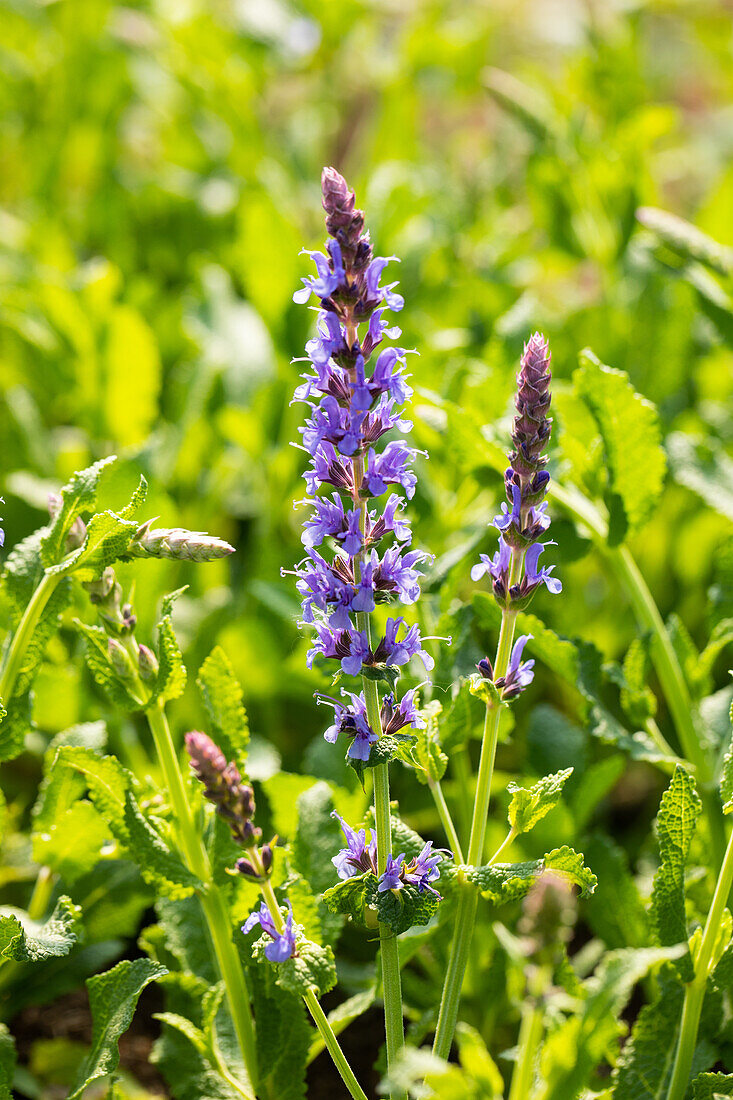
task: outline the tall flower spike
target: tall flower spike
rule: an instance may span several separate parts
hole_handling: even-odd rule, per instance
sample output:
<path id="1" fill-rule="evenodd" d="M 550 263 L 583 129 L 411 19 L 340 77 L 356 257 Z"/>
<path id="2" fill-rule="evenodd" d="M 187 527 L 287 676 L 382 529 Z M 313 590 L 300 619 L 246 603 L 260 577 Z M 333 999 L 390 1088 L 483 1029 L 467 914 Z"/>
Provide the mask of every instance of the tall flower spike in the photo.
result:
<path id="1" fill-rule="evenodd" d="M 361 209 L 357 208 L 354 193 L 336 169 L 327 167 L 321 179 L 328 240 L 324 252 L 311 253 L 317 271 L 293 297 L 303 303 L 314 293 L 321 301 L 316 335 L 306 346 L 310 367 L 294 396 L 309 408 L 300 444 L 312 460 L 305 474 L 310 512 L 306 518 L 303 539 L 308 555 L 294 572 L 303 602 L 303 622 L 313 624 L 316 636 L 308 657 L 309 665 L 317 655 L 340 662 L 343 673 L 355 676 L 375 666 L 397 668 L 418 654 L 429 668 L 433 662 L 423 649 L 418 629 L 397 616 L 389 620 L 383 637 L 370 640 L 363 620 L 381 602 L 413 603 L 419 597 L 421 576 L 428 556 L 409 550 L 411 531 L 402 513 L 403 497 L 412 498 L 417 481 L 412 466 L 417 452 L 398 439 L 390 438 L 383 447 L 379 441 L 390 433 L 407 431 L 411 426 L 398 407 L 412 394 L 404 375 L 405 348 L 384 348 L 371 363 L 373 354 L 383 339 L 401 334 L 384 319 L 385 311 L 402 309 L 403 301 L 392 285 L 383 286 L 380 280 L 389 260 L 374 256 Z M 336 703 L 336 722 L 325 734 L 333 742 L 341 731 L 350 735 L 349 757 L 366 763 L 378 733 L 367 723 L 363 699 L 353 694 L 351 707 Z M 385 503 L 370 509 L 367 502 L 390 493 Z"/>

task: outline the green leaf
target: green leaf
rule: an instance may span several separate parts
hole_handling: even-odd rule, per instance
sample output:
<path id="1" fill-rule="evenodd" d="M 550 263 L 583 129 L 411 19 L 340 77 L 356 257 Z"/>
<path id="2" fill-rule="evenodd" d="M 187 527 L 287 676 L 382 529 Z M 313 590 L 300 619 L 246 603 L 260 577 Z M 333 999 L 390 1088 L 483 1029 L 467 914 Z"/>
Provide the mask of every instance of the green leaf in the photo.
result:
<path id="1" fill-rule="evenodd" d="M 681 258 L 701 263 L 723 276 L 733 274 L 733 249 L 723 245 L 691 223 L 678 216 L 660 208 L 645 206 L 637 209 L 636 216 L 639 222 L 660 242 Z"/>
<path id="2" fill-rule="evenodd" d="M 342 836 L 338 822 L 330 816 L 334 806 L 330 789 L 325 782 L 317 782 L 297 798 L 298 819 L 296 832 L 291 844 L 293 868 L 303 877 L 315 895 L 319 895 L 329 888 L 333 881 L 334 873 L 332 858 L 342 845 Z M 322 942 L 334 942 L 342 925 L 340 918 L 331 912 L 320 897 L 317 904 L 323 937 Z"/>
<path id="3" fill-rule="evenodd" d="M 469 739 L 479 736 L 482 730 L 485 711 L 483 705 L 470 691 L 468 680 L 464 679 L 459 682 L 457 692 L 448 707 L 444 707 L 440 725 L 440 737 L 443 748 L 448 752 L 456 749 L 465 744 Z"/>
<path id="4" fill-rule="evenodd" d="M 583 855 L 566 846 L 561 846 L 547 854 L 544 859 L 544 869 L 560 875 L 580 887 L 582 897 L 593 893 L 597 884 L 597 878 L 590 868 L 585 865 Z"/>
<path id="5" fill-rule="evenodd" d="M 399 890 L 378 891 L 378 879 L 373 875 L 369 875 L 366 886 L 366 899 L 368 904 L 376 909 L 379 921 L 388 925 L 397 936 L 417 925 L 426 925 L 437 911 L 441 898 L 427 890 L 421 893 L 417 887 L 409 883 L 403 884 Z"/>
<path id="6" fill-rule="evenodd" d="M 144 815 L 129 788 L 125 793 L 125 805 L 124 818 L 126 829 L 126 846 L 139 865 L 143 878 L 157 889 L 159 893 L 176 900 L 190 895 L 193 891 L 203 886 L 196 876 L 189 871 L 175 854 L 171 852 L 161 837 Z"/>
<path id="7" fill-rule="evenodd" d="M 583 856 L 567 846 L 563 846 L 550 852 L 542 859 L 512 864 L 501 864 L 487 865 L 475 868 L 467 867 L 461 869 L 466 879 L 477 884 L 482 896 L 496 904 L 502 904 L 525 896 L 536 879 L 545 871 L 550 871 L 581 887 L 581 896 L 593 893 L 597 883 L 596 877 L 584 863 Z"/>
<path id="8" fill-rule="evenodd" d="M 298 939 L 295 955 L 281 963 L 271 963 L 265 958 L 264 948 L 273 941 L 267 934 L 263 934 L 252 947 L 253 959 L 276 968 L 276 983 L 283 989 L 298 996 L 304 995 L 309 989 L 313 989 L 320 996 L 332 989 L 336 983 L 336 971 L 333 952 L 330 946 L 324 947 L 303 938 Z"/>
<path id="9" fill-rule="evenodd" d="M 170 616 L 170 603 L 164 602 L 164 615 L 158 626 L 157 653 L 159 664 L 157 679 L 146 705 L 146 709 L 176 699 L 182 695 L 186 685 L 187 675 L 181 652 L 173 628 Z"/>
<path id="10" fill-rule="evenodd" d="M 134 682 L 124 682 L 112 667 L 109 658 L 108 636 L 101 627 L 86 624 L 75 618 L 75 625 L 85 639 L 85 660 L 95 682 L 104 689 L 116 707 L 128 712 L 139 710 L 143 707 L 142 698 L 136 695 Z"/>
<path id="11" fill-rule="evenodd" d="M 89 582 L 98 578 L 106 567 L 125 557 L 139 524 L 131 518 L 144 501 L 147 494 L 147 481 L 142 477 L 128 505 L 119 512 L 106 511 L 93 515 L 88 524 L 83 544 L 60 563 L 47 569 L 51 573 L 73 574 L 80 582 Z"/>
<path id="12" fill-rule="evenodd" d="M 649 918 L 637 884 L 629 870 L 628 858 L 623 848 L 599 832 L 584 842 L 585 853 L 591 865 L 603 868 L 597 888 L 586 903 L 584 911 L 593 933 L 602 939 L 609 948 L 618 948 L 626 946 L 641 948 L 650 941 Z"/>
<path id="13" fill-rule="evenodd" d="M 660 943 L 669 946 L 687 941 L 687 927 L 685 911 L 685 864 L 701 807 L 701 803 L 693 778 L 679 765 L 662 799 L 657 820 L 657 830 L 660 853 L 660 866 L 654 877 L 652 896 L 652 913 Z M 684 960 L 681 973 L 684 980 L 692 980 L 692 965 L 688 954 Z"/>
<path id="14" fill-rule="evenodd" d="M 200 882 L 169 849 L 163 839 L 142 812 L 130 788 L 132 779 L 116 758 L 111 756 L 101 757 L 86 749 L 74 747 L 62 747 L 58 752 L 54 768 L 72 768 L 82 774 L 93 804 L 115 837 L 137 863 L 144 879 L 156 888 L 160 895 L 179 899 L 187 896 L 200 887 Z M 56 782 L 61 786 L 64 780 L 60 777 Z"/>
<path id="15" fill-rule="evenodd" d="M 623 685 L 621 689 L 621 705 L 632 723 L 639 727 L 643 727 L 648 719 L 655 716 L 657 708 L 656 698 L 646 682 L 651 664 L 648 639 L 634 638 L 630 645 L 623 662 Z"/>
<path id="16" fill-rule="evenodd" d="M 307 1055 L 312 1033 L 312 1029 L 306 1019 L 306 1011 L 301 998 L 282 988 L 277 982 L 277 966 L 268 962 L 249 967 L 249 976 L 252 982 L 254 1015 L 257 1020 L 266 1020 L 268 1026 L 257 1028 L 257 1043 L 258 1063 L 266 1077 L 266 1087 L 268 1094 L 280 1100 L 304 1100 L 306 1095 L 305 1072 Z M 189 1100 L 199 1100 L 199 1096 L 192 1096 Z"/>
<path id="17" fill-rule="evenodd" d="M 718 1073 L 701 1073 L 693 1080 L 693 1100 L 715 1100 L 719 1097 L 733 1097 L 733 1075 Z"/>
<path id="18" fill-rule="evenodd" d="M 420 714 L 425 724 L 424 728 L 415 730 L 415 740 L 411 748 L 410 759 L 414 761 L 416 776 L 421 783 L 440 782 L 447 768 L 448 757 L 440 748 L 439 718 L 443 709 L 439 701 L 432 701 L 420 710 Z"/>
<path id="19" fill-rule="evenodd" d="M 66 538 L 73 523 L 83 512 L 92 510 L 95 504 L 100 481 L 104 471 L 117 461 L 115 456 L 110 456 L 75 474 L 60 492 L 62 503 L 55 517 L 46 530 L 41 541 L 43 565 L 54 567 L 64 556 Z"/>
<path id="20" fill-rule="evenodd" d="M 89 801 L 79 801 L 57 816 L 48 831 L 34 832 L 32 839 L 33 860 L 40 865 L 48 867 L 71 885 L 93 868 L 101 856 L 101 851 L 109 836 L 109 830 L 104 820 Z M 85 782 L 77 777 L 81 780 L 82 790 Z"/>
<path id="21" fill-rule="evenodd" d="M 511 796 L 508 813 L 508 819 L 511 826 L 517 833 L 524 833 L 529 831 L 559 802 L 564 784 L 573 772 L 572 767 L 545 777 L 529 789 L 519 788 L 511 781 L 507 788 Z"/>
<path id="22" fill-rule="evenodd" d="M 324 902 L 332 913 L 348 916 L 361 925 L 366 924 L 365 913 L 367 902 L 367 890 L 372 897 L 372 880 L 375 888 L 378 880 L 371 872 L 341 880 L 323 893 Z"/>
<path id="23" fill-rule="evenodd" d="M 119 1064 L 118 1041 L 131 1023 L 140 994 L 149 983 L 159 979 L 169 972 L 165 967 L 146 959 L 139 958 L 132 961 L 124 960 L 105 974 L 95 976 L 86 981 L 93 1022 L 91 1050 L 80 1071 L 68 1100 L 77 1100 L 88 1086 L 100 1078 L 114 1073 Z"/>
<path id="24" fill-rule="evenodd" d="M 200 669 L 197 684 L 209 719 L 211 735 L 221 748 L 228 761 L 233 759 L 242 773 L 244 772 L 249 736 L 249 726 L 242 700 L 242 692 L 228 657 L 222 648 L 217 645 L 206 659 Z"/>
<path id="25" fill-rule="evenodd" d="M 384 763 L 388 763 L 397 758 L 405 758 L 409 760 L 409 752 L 415 740 L 414 735 L 402 733 L 382 736 L 371 745 L 368 759 L 364 761 L 351 757 L 347 751 L 346 762 L 356 773 L 363 787 L 363 777 L 365 769 L 372 769 Z"/>
<path id="26" fill-rule="evenodd" d="M 666 469 L 666 458 L 661 443 L 661 435 L 657 412 L 653 405 L 634 391 L 625 372 L 613 369 L 601 363 L 588 348 L 580 354 L 581 367 L 572 374 L 575 385 L 596 419 L 603 439 L 608 477 L 608 491 L 613 501 L 609 526 L 609 545 L 618 545 L 626 536 L 639 530 L 651 516 L 661 495 Z M 614 507 L 618 508 L 618 519 L 615 523 Z"/>
<path id="27" fill-rule="evenodd" d="M 495 904 L 501 904 L 524 897 L 544 869 L 544 861 L 540 859 L 512 864 L 501 864 L 481 866 L 475 868 L 467 867 L 462 870 L 466 880 L 476 883 L 483 897 Z"/>
<path id="28" fill-rule="evenodd" d="M 14 1040 L 5 1024 L 0 1024 L 0 1100 L 13 1100 L 11 1091 L 17 1058 Z"/>
<path id="29" fill-rule="evenodd" d="M 672 474 L 677 482 L 693 492 L 719 513 L 729 519 L 733 519 L 733 461 L 728 457 L 718 441 L 712 438 L 696 437 L 680 432 L 674 432 L 667 437 L 666 444 Z"/>
<path id="30" fill-rule="evenodd" d="M 67 897 L 63 896 L 58 899 L 52 916 L 43 924 L 35 921 L 22 911 L 3 907 L 0 911 L 0 958 L 26 962 L 41 962 L 53 957 L 67 955 L 77 941 L 82 911 Z"/>

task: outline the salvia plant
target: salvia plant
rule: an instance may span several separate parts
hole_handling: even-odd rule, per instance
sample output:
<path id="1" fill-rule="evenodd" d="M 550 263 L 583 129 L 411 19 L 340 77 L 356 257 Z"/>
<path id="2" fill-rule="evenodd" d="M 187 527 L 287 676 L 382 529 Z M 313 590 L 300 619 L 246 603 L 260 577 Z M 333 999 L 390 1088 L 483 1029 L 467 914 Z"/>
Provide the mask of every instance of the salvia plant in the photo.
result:
<path id="1" fill-rule="evenodd" d="M 419 387 L 419 357 L 401 344 L 395 317 L 406 304 L 387 272 L 396 257 L 377 257 L 354 193 L 336 169 L 324 168 L 321 184 L 327 241 L 293 300 L 316 311 L 293 401 L 304 413 L 297 440 L 306 496 L 296 501 L 303 557 L 280 561 L 284 582 L 297 588 L 304 645 L 292 657 L 329 717 L 310 762 L 317 779 L 279 772 L 250 728 L 232 663 L 219 645 L 204 659 L 191 692 L 173 619 L 191 600 L 184 587 L 162 596 L 156 630 L 136 606 L 136 581 L 153 561 L 173 563 L 185 578 L 234 552 L 225 540 L 146 517 L 146 479 L 119 505 L 120 463 L 105 457 L 49 497 L 49 522 L 7 553 L 2 574 L 1 761 L 19 759 L 34 731 L 34 686 L 51 651 L 83 662 L 97 701 L 95 715 L 57 734 L 43 750 L 43 776 L 29 818 L 34 876 L 24 903 L 0 910 L 0 985 L 4 1015 L 86 981 L 93 1024 L 90 1048 L 77 1061 L 70 1099 L 108 1079 L 111 1097 L 127 1096 L 118 1044 L 147 985 L 157 983 L 157 1038 L 152 1057 L 176 1099 L 296 1100 L 306 1095 L 306 1070 L 325 1051 L 344 1095 L 489 1100 L 706 1100 L 733 1095 L 733 916 L 733 843 L 725 822 L 733 806 L 733 757 L 727 720 L 730 692 L 712 693 L 712 668 L 733 635 L 731 620 L 719 617 L 707 648 L 698 652 L 679 618 L 665 624 L 626 540 L 654 514 L 666 469 L 655 412 L 624 376 L 585 351 L 571 384 L 560 387 L 561 453 L 553 454 L 551 351 L 541 333 L 528 334 L 518 365 L 512 425 L 476 424 L 471 413 Z M 404 439 L 413 428 L 404 408 L 414 396 L 408 364 L 431 429 L 452 443 L 469 430 L 480 434 L 480 466 L 503 478 L 504 503 L 441 561 L 413 544 L 410 513 L 429 454 Z M 623 664 L 604 660 L 594 644 L 558 635 L 533 612 L 564 596 L 559 566 L 573 539 L 596 544 L 639 626 Z M 641 842 L 636 875 L 618 843 L 593 829 L 594 812 L 621 775 L 627 757 L 665 785 L 652 839 Z M 604 753 L 588 767 L 580 728 L 544 703 L 530 782 L 512 773 L 510 744 L 525 693 L 539 676 L 554 700 L 567 698 Z M 34 1094 L 17 1059 L 10 1027 L 0 1029 L 0 1097 Z M 679 247 L 681 228 L 646 210 L 643 223 Z M 604 461 L 584 478 L 578 454 L 600 450 Z M 10 784 L 6 821 L 23 817 Z M 124 951 L 145 920 L 136 950 Z"/>

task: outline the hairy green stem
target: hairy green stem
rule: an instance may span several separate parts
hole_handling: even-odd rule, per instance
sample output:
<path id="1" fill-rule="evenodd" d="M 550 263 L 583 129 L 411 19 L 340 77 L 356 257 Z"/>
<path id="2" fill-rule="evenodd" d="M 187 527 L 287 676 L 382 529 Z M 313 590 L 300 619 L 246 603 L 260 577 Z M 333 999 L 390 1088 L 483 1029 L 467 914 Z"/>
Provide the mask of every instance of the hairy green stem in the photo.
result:
<path id="1" fill-rule="evenodd" d="M 691 1068 L 696 1045 L 700 1017 L 715 946 L 720 933 L 721 920 L 733 882 L 733 833 L 727 846 L 695 961 L 695 977 L 686 985 L 680 1028 L 672 1074 L 666 1100 L 683 1100 L 688 1086 Z"/>
<path id="2" fill-rule="evenodd" d="M 343 1052 L 332 1028 L 320 1005 L 314 989 L 308 989 L 303 995 L 303 999 L 343 1081 L 354 1100 L 367 1100 L 366 1096 L 358 1082 Z M 281 934 L 284 929 L 284 924 L 278 903 L 269 879 L 265 879 L 261 886 L 261 894 L 268 908 L 276 929 Z"/>
<path id="3" fill-rule="evenodd" d="M 248 1079 L 244 1087 L 254 1094 L 258 1080 L 254 1027 L 250 1009 L 250 1000 L 240 958 L 232 939 L 232 924 L 225 899 L 213 880 L 209 860 L 202 838 L 197 829 L 163 705 L 156 705 L 146 713 L 171 799 L 182 854 L 189 868 L 205 885 L 199 895 L 220 974 L 224 983 L 229 1006 Z"/>
<path id="4" fill-rule="evenodd" d="M 460 842 L 455 826 L 445 799 L 440 781 L 428 777 L 428 785 L 441 821 L 447 839 L 450 845 L 454 861 L 462 864 L 464 859 Z"/>
<path id="5" fill-rule="evenodd" d="M 12 696 L 16 681 L 19 675 L 27 646 L 37 626 L 44 609 L 62 577 L 58 574 L 53 574 L 46 572 L 34 592 L 23 614 L 7 651 L 0 676 L 0 700 L 8 703 Z"/>
<path id="6" fill-rule="evenodd" d="M 527 1003 L 524 1008 L 519 1033 L 517 1062 L 512 1076 L 509 1100 L 531 1100 L 534 1068 L 543 1031 L 544 1009 L 541 999 L 537 998 Z"/>
<path id="7" fill-rule="evenodd" d="M 456 1025 L 462 987 L 471 945 L 478 899 L 476 887 L 463 878 L 461 895 L 458 904 L 455 932 L 442 995 L 432 1053 L 444 1059 L 448 1059 Z M 478 866 L 482 863 L 501 708 L 493 702 L 487 705 L 468 853 L 468 866 Z M 517 612 L 503 611 L 495 665 L 495 678 L 505 675 L 513 641 Z M 516 554 L 513 559 L 511 584 L 521 568 L 522 558 Z"/>

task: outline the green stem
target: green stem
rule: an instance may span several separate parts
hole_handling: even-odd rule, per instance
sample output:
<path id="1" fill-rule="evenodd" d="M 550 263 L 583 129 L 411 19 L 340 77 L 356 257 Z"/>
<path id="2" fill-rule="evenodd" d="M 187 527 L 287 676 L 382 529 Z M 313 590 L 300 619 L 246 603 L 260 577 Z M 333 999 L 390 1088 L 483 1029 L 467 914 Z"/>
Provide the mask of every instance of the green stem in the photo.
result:
<path id="1" fill-rule="evenodd" d="M 512 1077 L 509 1100 L 531 1100 L 531 1095 L 537 1051 L 543 1032 L 544 1009 L 540 999 L 535 999 L 526 1004 L 523 1012 L 518 1043 L 518 1057 Z"/>
<path id="2" fill-rule="evenodd" d="M 461 846 L 455 826 L 445 799 L 440 781 L 429 778 L 428 785 L 439 815 L 447 839 L 451 847 L 453 858 L 456 863 L 462 864 L 464 860 Z"/>
<path id="3" fill-rule="evenodd" d="M 172 803 L 182 853 L 189 868 L 205 885 L 199 895 L 220 974 L 224 982 L 229 1006 L 247 1075 L 245 1086 L 252 1092 L 256 1091 L 257 1067 L 254 1028 L 250 1008 L 250 1001 L 240 958 L 232 939 L 232 924 L 225 899 L 212 878 L 210 863 L 202 838 L 197 830 L 164 708 L 159 704 L 146 712 Z"/>
<path id="4" fill-rule="evenodd" d="M 461 991 L 470 950 L 478 899 L 475 886 L 463 880 L 463 888 L 458 904 L 455 932 L 441 1000 L 433 1048 L 433 1053 L 445 1060 L 449 1056 L 458 1015 Z M 493 704 L 487 704 L 486 714 L 470 839 L 467 859 L 469 866 L 478 866 L 482 863 L 501 708 Z M 517 612 L 503 611 L 495 665 L 495 678 L 505 675 L 513 641 Z M 511 584 L 521 567 L 522 557 L 516 554 L 513 558 Z"/>
<path id="5" fill-rule="evenodd" d="M 512 844 L 517 835 L 516 829 L 511 828 L 505 839 L 496 851 L 489 861 L 489 865 L 494 865 L 507 848 Z"/>
<path id="6" fill-rule="evenodd" d="M 612 547 L 608 545 L 608 523 L 601 511 L 578 491 L 561 486 L 552 481 L 549 492 L 567 511 L 587 525 L 597 545 L 608 561 L 626 592 L 638 623 L 650 631 L 652 637 L 651 656 L 674 723 L 682 750 L 687 760 L 695 767 L 717 866 L 721 867 L 725 846 L 725 836 L 717 794 L 713 789 L 713 766 L 700 743 L 693 716 L 693 705 L 682 669 L 656 603 L 630 551 L 626 546 Z"/>
<path id="7" fill-rule="evenodd" d="M 308 989 L 303 995 L 303 999 L 341 1077 L 354 1100 L 368 1100 L 365 1095 L 348 1063 L 328 1020 L 321 1007 L 314 989 Z M 269 911 L 276 929 L 280 934 L 284 929 L 284 923 L 270 879 L 266 879 L 261 884 L 261 893 Z"/>
<path id="8" fill-rule="evenodd" d="M 726 850 L 695 962 L 695 977 L 686 987 L 680 1029 L 671 1080 L 667 1094 L 667 1100 L 683 1100 L 688 1084 L 697 1038 L 699 1022 L 714 950 L 719 936 L 722 917 L 733 882 L 733 834 L 731 834 Z"/>
<path id="9" fill-rule="evenodd" d="M 392 1067 L 404 1047 L 404 1032 L 400 969 L 397 937 L 387 924 L 379 922 L 379 930 L 388 1068 Z M 378 874 L 382 874 L 386 868 L 387 858 L 392 850 L 388 762 L 374 767 L 374 800 Z M 373 730 L 381 732 L 381 725 L 377 687 L 375 682 L 364 677 L 363 681 L 368 721 Z M 392 1100 L 406 1100 L 406 1092 L 392 1093 Z"/>
<path id="10" fill-rule="evenodd" d="M 60 574 L 53 574 L 46 572 L 34 592 L 24 612 L 7 651 L 0 676 L 0 699 L 8 703 L 12 696 L 16 681 L 20 671 L 27 646 L 46 606 L 57 585 L 62 578 Z"/>

